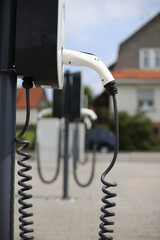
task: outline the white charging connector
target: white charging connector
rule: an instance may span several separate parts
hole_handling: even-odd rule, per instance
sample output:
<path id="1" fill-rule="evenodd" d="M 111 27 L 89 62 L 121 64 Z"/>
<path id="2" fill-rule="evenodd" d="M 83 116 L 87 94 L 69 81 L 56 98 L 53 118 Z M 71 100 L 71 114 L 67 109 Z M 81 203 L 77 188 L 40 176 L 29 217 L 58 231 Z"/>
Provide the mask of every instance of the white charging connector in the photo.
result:
<path id="1" fill-rule="evenodd" d="M 85 108 L 81 108 L 81 112 L 82 116 L 88 116 L 93 120 L 97 120 L 98 117 L 96 113 L 91 109 Z"/>
<path id="2" fill-rule="evenodd" d="M 97 120 L 98 117 L 96 113 L 91 109 L 85 108 L 81 108 L 81 115 L 82 115 L 84 119 L 84 123 L 86 124 L 87 129 L 91 129 L 92 127 L 92 121 L 90 120 L 95 120 L 93 121 Z"/>
<path id="3" fill-rule="evenodd" d="M 94 55 L 87 53 L 75 51 L 71 50 L 63 49 L 62 54 L 63 63 L 64 65 L 79 66 L 83 66 L 88 67 L 96 71 L 99 75 L 102 81 L 103 86 L 104 86 L 110 82 L 114 81 L 115 80 L 114 78 L 108 69 L 105 65 L 99 58 Z"/>

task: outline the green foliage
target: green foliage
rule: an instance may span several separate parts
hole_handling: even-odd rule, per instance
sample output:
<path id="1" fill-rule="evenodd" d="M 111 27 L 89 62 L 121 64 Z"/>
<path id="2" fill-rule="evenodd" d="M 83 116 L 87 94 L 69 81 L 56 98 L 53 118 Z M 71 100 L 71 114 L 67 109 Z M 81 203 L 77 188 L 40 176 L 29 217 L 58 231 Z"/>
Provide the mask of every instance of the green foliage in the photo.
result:
<path id="1" fill-rule="evenodd" d="M 130 116 L 125 112 L 119 112 L 119 126 L 120 142 L 119 149 L 122 150 L 128 150 L 132 151 L 137 150 L 152 150 L 157 149 L 157 144 L 158 146 L 156 139 L 154 135 L 154 128 L 152 123 L 143 113 L 139 113 L 134 116 Z M 109 124 L 110 130 L 111 128 L 114 132 L 114 119 L 113 116 Z"/>
<path id="2" fill-rule="evenodd" d="M 94 96 L 92 89 L 88 86 L 84 86 L 84 94 L 87 95 L 88 99 L 88 106 L 91 106 L 92 104 L 92 103 Z"/>
<path id="3" fill-rule="evenodd" d="M 34 150 L 36 138 L 36 130 L 27 130 L 25 134 L 23 135 L 21 139 L 24 140 L 30 141 L 31 143 L 29 147 L 30 150 Z M 16 130 L 16 136 L 18 136 L 18 134 L 22 131 L 20 130 Z"/>
<path id="4" fill-rule="evenodd" d="M 52 118 L 52 114 L 50 113 L 48 114 L 43 115 L 43 118 Z"/>

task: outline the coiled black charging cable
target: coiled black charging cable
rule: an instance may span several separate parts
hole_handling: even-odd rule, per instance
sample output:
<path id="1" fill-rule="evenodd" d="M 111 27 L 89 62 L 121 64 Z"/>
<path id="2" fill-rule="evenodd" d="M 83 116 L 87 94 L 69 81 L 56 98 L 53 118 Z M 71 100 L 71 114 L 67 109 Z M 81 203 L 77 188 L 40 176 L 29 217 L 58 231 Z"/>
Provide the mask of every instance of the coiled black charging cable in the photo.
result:
<path id="1" fill-rule="evenodd" d="M 26 210 L 32 207 L 34 205 L 25 201 L 32 198 L 32 194 L 26 192 L 32 189 L 32 185 L 27 183 L 32 179 L 32 176 L 25 173 L 32 169 L 32 166 L 28 164 L 25 162 L 31 158 L 31 156 L 29 153 L 23 152 L 23 150 L 30 146 L 30 142 L 25 140 L 21 140 L 22 137 L 28 128 L 30 116 L 30 106 L 29 91 L 33 86 L 32 80 L 27 78 L 24 78 L 23 86 L 26 90 L 26 119 L 25 124 L 23 129 L 20 133 L 15 139 L 16 143 L 23 145 L 17 149 L 18 156 L 19 155 L 23 157 L 18 160 L 18 165 L 22 167 L 18 172 L 18 174 L 21 178 L 18 182 L 18 183 L 21 188 L 17 193 L 21 196 L 18 201 L 21 206 L 19 209 L 19 213 L 21 214 L 19 218 L 20 223 L 19 229 L 21 230 L 20 234 L 21 240 L 31 240 L 35 237 L 31 236 L 25 234 L 30 234 L 34 232 L 35 231 L 31 228 L 27 228 L 28 225 L 33 225 L 33 221 L 25 219 L 33 216 L 33 213 L 29 212 L 26 212 Z"/>
<path id="2" fill-rule="evenodd" d="M 21 215 L 19 218 L 20 223 L 21 223 L 19 227 L 21 231 L 20 234 L 21 240 L 31 240 L 35 237 L 26 235 L 26 234 L 30 234 L 35 231 L 31 228 L 27 228 L 28 225 L 32 225 L 33 221 L 25 219 L 33 216 L 33 213 L 24 211 L 33 206 L 31 203 L 27 203 L 26 200 L 31 199 L 33 195 L 25 192 L 32 189 L 32 185 L 25 183 L 32 179 L 32 176 L 26 174 L 32 167 L 28 164 L 24 163 L 31 158 L 31 155 L 22 151 L 30 145 L 30 142 L 25 140 L 21 140 L 21 138 L 27 130 L 29 122 L 30 116 L 30 108 L 29 93 L 29 89 L 33 87 L 32 79 L 24 79 L 23 86 L 26 90 L 26 100 L 27 106 L 26 121 L 23 129 L 20 133 L 15 140 L 18 144 L 24 144 L 19 148 L 18 148 L 17 152 L 22 158 L 18 160 L 18 164 L 23 168 L 18 171 L 18 175 L 23 178 L 17 182 L 21 188 L 18 192 L 21 197 L 18 201 L 20 205 L 23 205 L 19 208 L 19 212 Z M 108 228 L 107 226 L 114 225 L 114 222 L 107 219 L 108 217 L 112 217 L 116 214 L 113 212 L 108 210 L 116 205 L 115 203 L 107 200 L 111 198 L 116 197 L 116 193 L 111 193 L 113 192 L 108 191 L 108 188 L 117 186 L 117 183 L 113 182 L 107 182 L 105 179 L 106 175 L 110 172 L 114 165 L 116 161 L 118 152 L 119 144 L 119 131 L 117 103 L 116 99 L 117 89 L 115 85 L 115 81 L 107 84 L 106 88 L 110 95 L 112 96 L 113 100 L 115 119 L 115 148 L 113 158 L 109 166 L 103 173 L 101 177 L 101 181 L 103 184 L 102 190 L 105 195 L 102 199 L 104 206 L 102 206 L 101 210 L 103 214 L 101 215 L 100 220 L 103 222 L 99 226 L 101 230 L 99 232 L 99 236 L 100 236 L 99 240 L 112 240 L 113 237 L 105 235 L 109 233 L 113 233 L 113 229 Z"/>
<path id="3" fill-rule="evenodd" d="M 109 233 L 113 233 L 115 231 L 112 229 L 107 227 L 113 225 L 114 225 L 114 221 L 108 220 L 108 218 L 115 216 L 115 213 L 109 210 L 107 209 L 109 209 L 116 206 L 117 205 L 113 202 L 108 200 L 108 199 L 113 198 L 117 196 L 116 193 L 110 192 L 108 189 L 108 188 L 117 186 L 117 183 L 113 182 L 107 182 L 105 179 L 106 175 L 110 172 L 114 165 L 116 161 L 118 152 L 119 144 L 119 132 L 118 113 L 117 106 L 116 95 L 118 92 L 115 84 L 115 80 L 107 85 L 106 88 L 109 94 L 112 96 L 113 100 L 114 111 L 115 127 L 115 146 L 113 158 L 110 164 L 106 170 L 103 173 L 101 177 L 101 181 L 103 185 L 102 190 L 102 191 L 105 195 L 101 199 L 104 204 L 101 208 L 102 213 L 103 213 L 100 218 L 100 220 L 103 222 L 98 226 L 100 227 L 99 236 L 100 236 L 99 240 L 112 240 L 113 238 L 112 236 L 108 236 Z"/>
<path id="4" fill-rule="evenodd" d="M 81 183 L 79 179 L 78 180 L 77 171 L 77 164 L 78 166 L 80 162 L 81 164 L 81 160 L 78 158 L 80 157 L 79 150 L 80 152 L 79 147 L 79 135 L 78 122 L 77 120 L 76 124 L 73 137 L 73 175 L 76 182 L 80 187 L 88 187 L 91 183 L 94 177 L 95 170 L 96 156 L 96 151 L 97 147 L 95 143 L 93 146 L 93 153 L 92 153 L 93 155 L 91 169 L 91 173 L 89 179 L 86 183 Z M 86 155 L 85 157 L 85 161 L 84 160 L 83 163 L 84 165 L 84 162 L 86 163 L 88 159 L 86 161 Z"/>

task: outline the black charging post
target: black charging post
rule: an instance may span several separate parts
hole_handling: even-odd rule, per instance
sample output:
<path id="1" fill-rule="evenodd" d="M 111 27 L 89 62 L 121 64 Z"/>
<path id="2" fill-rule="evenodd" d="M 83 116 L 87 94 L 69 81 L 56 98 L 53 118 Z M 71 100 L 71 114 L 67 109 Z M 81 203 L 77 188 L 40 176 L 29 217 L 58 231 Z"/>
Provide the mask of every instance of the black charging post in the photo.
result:
<path id="1" fill-rule="evenodd" d="M 0 240 L 14 240 L 14 175 L 14 168 L 15 164 L 14 149 L 15 129 L 16 109 L 16 90 L 17 76 L 14 70 L 15 58 L 15 39 L 16 17 L 16 0 L 1 0 L 0 3 L 0 68 Z"/>
<path id="2" fill-rule="evenodd" d="M 63 177 L 64 175 L 63 182 L 63 199 L 67 199 L 69 198 L 68 193 L 68 156 L 69 138 L 69 130 L 70 106 L 70 97 L 69 99 L 70 93 L 70 74 L 68 70 L 65 75 L 66 80 L 65 83 L 66 84 L 65 89 L 65 109 L 64 113 L 65 121 L 65 130 L 64 147 L 64 172 Z"/>
<path id="3" fill-rule="evenodd" d="M 69 163 L 69 126 L 72 121 L 72 123 L 81 119 L 82 97 L 82 89 L 81 72 L 70 73 L 69 71 L 66 71 L 64 76 L 65 76 L 64 86 L 63 90 L 54 90 L 53 97 L 53 118 L 60 118 L 64 117 L 64 153 L 63 160 L 64 158 L 63 179 L 63 192 L 62 199 L 66 200 L 71 198 L 68 197 L 69 175 L 68 169 Z M 74 130 L 73 139 L 74 137 L 72 149 L 73 165 L 73 170 L 74 178 L 77 184 L 81 187 L 85 187 L 89 186 L 92 181 L 94 176 L 95 162 L 95 154 L 96 148 L 93 149 L 93 156 L 91 172 L 89 179 L 87 183 L 81 183 L 78 178 L 77 173 L 77 165 L 79 158 L 78 147 L 77 147 L 79 135 L 78 133 L 78 122 L 76 122 L 76 127 Z M 46 183 L 42 176 L 40 172 L 40 177 L 42 181 Z M 61 149 L 58 149 L 59 154 L 61 151 Z M 85 162 L 87 162 L 87 158 L 85 158 Z M 58 154 L 59 158 L 62 156 Z M 60 158 L 57 163 L 59 163 Z M 52 181 L 48 183 L 52 183 Z"/>

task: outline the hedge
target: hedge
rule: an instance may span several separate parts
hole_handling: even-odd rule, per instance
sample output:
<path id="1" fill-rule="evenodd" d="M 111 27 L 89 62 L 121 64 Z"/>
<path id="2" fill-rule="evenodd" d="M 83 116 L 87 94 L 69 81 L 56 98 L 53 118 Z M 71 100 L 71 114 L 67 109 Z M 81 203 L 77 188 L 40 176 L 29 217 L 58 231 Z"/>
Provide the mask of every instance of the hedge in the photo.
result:
<path id="1" fill-rule="evenodd" d="M 122 150 L 128 151 L 143 150 L 160 150 L 160 146 L 159 146 L 154 133 L 154 126 L 152 122 L 142 113 L 137 113 L 137 114 L 133 116 L 129 116 L 126 112 L 119 112 L 119 130 L 120 138 L 119 149 Z M 114 117 L 112 116 L 109 123 L 109 127 L 113 132 L 114 130 Z"/>

